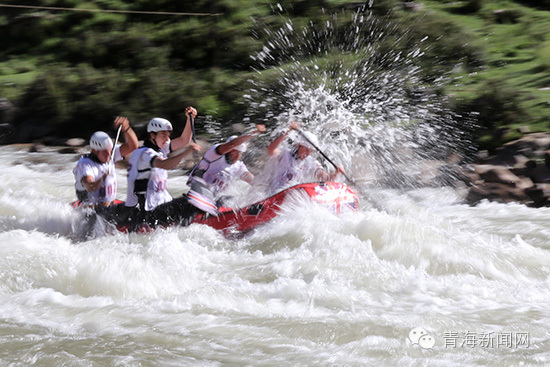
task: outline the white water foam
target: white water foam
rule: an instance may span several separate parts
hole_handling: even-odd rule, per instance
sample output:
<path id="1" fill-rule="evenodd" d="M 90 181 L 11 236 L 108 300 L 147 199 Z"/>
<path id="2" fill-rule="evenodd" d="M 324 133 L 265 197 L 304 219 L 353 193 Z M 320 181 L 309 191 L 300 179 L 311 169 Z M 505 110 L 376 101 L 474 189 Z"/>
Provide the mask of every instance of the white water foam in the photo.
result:
<path id="1" fill-rule="evenodd" d="M 271 106 L 283 106 L 272 111 L 278 125 L 269 127 L 274 136 L 294 117 L 321 138 L 321 148 L 346 168 L 351 177 L 364 180 L 354 187 L 361 195 L 361 212 L 338 217 L 312 204 L 288 205 L 277 219 L 239 239 L 227 239 L 211 228 L 199 225 L 156 231 L 146 235 L 111 235 L 76 243 L 71 236 L 80 217 L 67 205 L 74 197 L 72 170 L 78 156 L 53 153 L 30 153 L 11 147 L 0 147 L 2 180 L 0 195 L 0 364 L 12 366 L 94 366 L 189 366 L 296 365 L 300 366 L 429 365 L 462 366 L 547 365 L 550 361 L 549 321 L 549 209 L 531 209 L 514 204 L 483 203 L 475 207 L 464 206 L 456 192 L 448 188 L 419 188 L 414 180 L 422 165 L 442 152 L 419 149 L 439 141 L 444 150 L 452 146 L 454 127 L 437 127 L 447 121 L 437 114 L 440 104 L 410 106 L 404 101 L 404 88 L 417 75 L 409 60 L 422 54 L 420 45 L 406 55 L 388 54 L 396 67 L 387 74 L 378 72 L 374 58 L 359 67 L 356 74 L 342 67 L 341 74 L 325 74 L 318 60 L 298 61 L 281 80 L 287 94 L 275 95 L 262 85 L 250 93 L 251 115 Z M 358 28 L 347 34 L 369 34 L 375 39 L 391 31 L 381 26 L 368 30 L 369 17 L 356 19 Z M 419 327 L 436 340 L 429 349 L 410 341 L 409 333 Z M 347 37 L 344 52 L 359 48 L 374 53 L 378 46 L 353 37 Z M 185 189 L 181 174 L 170 175 L 168 187 L 174 194 Z M 276 36 L 264 49 L 263 64 L 273 50 L 287 50 Z M 122 170 L 119 174 L 119 197 L 124 198 L 125 186 Z M 334 28 L 330 23 L 318 39 L 327 40 Z M 309 53 L 293 47 L 287 58 Z M 486 335 L 492 335 L 494 344 L 482 344 Z M 299 35 L 301 31 L 290 24 L 285 28 Z M 276 58 L 267 65 L 285 66 Z M 400 181 L 402 167 L 410 169 Z M 383 182 L 387 172 L 398 172 Z M 329 43 L 321 52 L 339 44 Z M 398 75 L 412 75 L 403 81 Z"/>

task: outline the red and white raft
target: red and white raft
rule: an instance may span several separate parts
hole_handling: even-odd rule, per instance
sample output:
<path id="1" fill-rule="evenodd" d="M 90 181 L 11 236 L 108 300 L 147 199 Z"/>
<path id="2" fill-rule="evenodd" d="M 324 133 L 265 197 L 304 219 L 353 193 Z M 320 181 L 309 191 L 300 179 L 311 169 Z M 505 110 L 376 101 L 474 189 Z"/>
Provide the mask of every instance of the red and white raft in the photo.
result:
<path id="1" fill-rule="evenodd" d="M 320 204 L 336 214 L 348 212 L 357 212 L 359 209 L 359 200 L 357 194 L 346 185 L 338 182 L 315 182 L 296 185 L 286 189 L 272 196 L 239 209 L 227 208 L 220 208 L 218 215 L 200 214 L 193 219 L 192 223 L 204 224 L 224 232 L 225 234 L 234 233 L 245 233 L 275 218 L 281 211 L 282 206 L 291 195 L 306 195 L 313 202 Z"/>
<path id="2" fill-rule="evenodd" d="M 303 198 L 320 204 L 335 214 L 339 214 L 347 212 L 357 212 L 359 208 L 359 200 L 357 194 L 345 184 L 336 182 L 316 182 L 296 185 L 279 192 L 274 195 L 241 208 L 233 208 L 225 207 L 219 208 L 217 216 L 202 212 L 194 217 L 189 224 L 204 224 L 221 231 L 227 236 L 232 236 L 245 233 L 273 219 L 280 214 L 287 199 L 294 198 Z M 131 230 L 132 223 L 116 223 L 116 221 L 105 218 L 108 222 L 112 222 L 118 232 L 126 232 L 133 231 L 139 233 L 148 233 L 160 227 L 144 223 Z M 183 225 L 175 220 L 173 224 L 169 222 L 168 226 Z M 79 207 L 79 202 L 72 202 L 73 207 Z M 124 205 L 122 201 L 117 200 L 115 204 Z"/>

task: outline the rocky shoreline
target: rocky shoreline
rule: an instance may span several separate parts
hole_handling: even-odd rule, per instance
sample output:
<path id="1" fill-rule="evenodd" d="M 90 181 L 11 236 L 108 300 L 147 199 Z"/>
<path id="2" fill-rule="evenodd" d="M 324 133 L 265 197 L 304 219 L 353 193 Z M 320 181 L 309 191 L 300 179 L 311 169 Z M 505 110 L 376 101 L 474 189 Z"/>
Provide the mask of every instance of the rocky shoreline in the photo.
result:
<path id="1" fill-rule="evenodd" d="M 464 200 L 471 205 L 475 205 L 483 200 L 495 201 L 504 203 L 517 202 L 532 207 L 550 207 L 550 134 L 546 133 L 530 133 L 517 140 L 508 143 L 497 149 L 493 156 L 481 156 L 473 163 L 464 166 L 460 172 L 469 188 Z"/>
<path id="2" fill-rule="evenodd" d="M 478 158 L 473 162 L 461 164 L 455 156 L 447 162 L 440 161 L 434 162 L 427 162 L 431 169 L 420 173 L 417 182 L 421 186 L 431 186 L 452 185 L 461 193 L 465 203 L 474 206 L 484 200 L 505 203 L 520 203 L 533 208 L 550 207 L 550 133 L 530 133 L 519 139 L 508 143 L 497 149 L 493 155 L 489 155 L 485 152 L 480 152 Z M 69 139 L 63 146 L 58 148 L 59 153 L 71 154 L 86 153 L 90 150 L 83 139 Z M 25 145 L 29 152 L 40 152 L 46 150 L 46 146 L 39 144 Z M 189 169 L 196 163 L 196 159 L 187 162 L 184 169 Z M 200 141 L 203 148 L 208 148 L 209 144 L 204 141 Z"/>

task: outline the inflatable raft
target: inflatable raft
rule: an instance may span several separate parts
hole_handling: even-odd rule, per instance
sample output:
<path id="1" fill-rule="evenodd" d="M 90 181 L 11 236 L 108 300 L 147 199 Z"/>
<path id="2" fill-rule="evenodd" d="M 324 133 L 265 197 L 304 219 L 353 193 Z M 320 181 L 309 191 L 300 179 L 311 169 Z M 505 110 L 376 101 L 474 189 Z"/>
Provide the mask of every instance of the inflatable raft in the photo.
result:
<path id="1" fill-rule="evenodd" d="M 277 216 L 280 212 L 282 206 L 291 195 L 306 196 L 312 201 L 321 204 L 336 214 L 340 214 L 346 212 L 354 212 L 359 210 L 359 202 L 357 194 L 347 186 L 341 183 L 333 182 L 321 182 L 317 183 L 308 183 L 296 185 L 286 189 L 272 196 L 254 203 L 245 207 L 237 209 L 227 208 L 220 208 L 218 215 L 200 214 L 193 219 L 192 223 L 197 223 L 207 225 L 225 233 L 246 232 L 252 230 L 258 226 L 268 222 Z"/>
<path id="2" fill-rule="evenodd" d="M 163 204 L 168 206 L 171 215 L 163 215 L 162 219 L 154 217 L 155 212 L 149 212 L 147 223 L 137 223 L 127 216 L 122 220 L 118 220 L 121 216 L 112 214 L 120 210 L 97 210 L 97 216 L 112 224 L 119 232 L 128 232 L 147 233 L 159 228 L 164 228 L 172 226 L 184 226 L 192 224 L 200 224 L 209 226 L 228 235 L 243 234 L 270 221 L 280 214 L 283 206 L 289 198 L 305 199 L 320 204 L 335 214 L 339 214 L 347 212 L 355 212 L 359 210 L 359 200 L 357 194 L 345 184 L 336 182 L 316 182 L 296 185 L 283 190 L 267 198 L 241 208 L 234 208 L 224 207 L 218 208 L 218 215 L 208 214 L 192 207 L 185 198 L 178 198 L 169 203 Z M 115 208 L 125 209 L 123 202 L 117 200 Z M 192 208 L 193 215 L 187 216 L 188 208 Z M 186 214 L 179 215 L 180 208 Z M 76 208 L 78 203 L 70 203 Z"/>

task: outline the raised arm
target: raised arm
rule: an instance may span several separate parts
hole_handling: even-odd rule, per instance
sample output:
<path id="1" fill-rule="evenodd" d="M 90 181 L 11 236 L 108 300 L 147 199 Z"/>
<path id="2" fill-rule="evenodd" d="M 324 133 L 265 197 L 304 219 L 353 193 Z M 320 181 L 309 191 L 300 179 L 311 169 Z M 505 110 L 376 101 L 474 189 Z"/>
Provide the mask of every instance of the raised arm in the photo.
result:
<path id="1" fill-rule="evenodd" d="M 268 155 L 271 156 L 277 155 L 279 151 L 278 148 L 279 146 L 282 142 L 287 136 L 290 132 L 290 131 L 298 129 L 301 125 L 297 122 L 291 122 L 289 128 L 289 129 L 282 133 L 270 143 L 270 144 L 267 148 Z"/>
<path id="2" fill-rule="evenodd" d="M 250 133 L 241 135 L 229 142 L 221 144 L 217 147 L 217 153 L 221 155 L 225 154 L 232 150 L 236 147 L 246 142 L 251 139 L 255 135 L 266 131 L 265 125 L 256 125 L 256 130 Z"/>
<path id="3" fill-rule="evenodd" d="M 195 151 L 199 151 L 202 149 L 198 144 L 192 143 L 187 147 L 182 152 L 165 159 L 160 158 L 156 158 L 153 163 L 154 167 L 169 170 L 175 168 L 181 161 L 184 157 L 191 153 Z"/>
<path id="4" fill-rule="evenodd" d="M 135 150 L 138 146 L 138 141 L 137 137 L 135 133 L 130 125 L 129 120 L 125 117 L 121 116 L 117 116 L 114 121 L 114 126 L 117 130 L 119 126 L 122 126 L 122 130 L 124 137 L 125 143 L 122 144 L 120 148 L 120 152 L 123 157 L 127 156 L 129 154 Z"/>
<path id="5" fill-rule="evenodd" d="M 183 147 L 187 145 L 191 141 L 194 121 L 194 119 L 197 115 L 197 110 L 192 107 L 186 107 L 186 123 L 181 135 L 177 138 L 171 140 L 171 149 L 174 151 Z"/>

